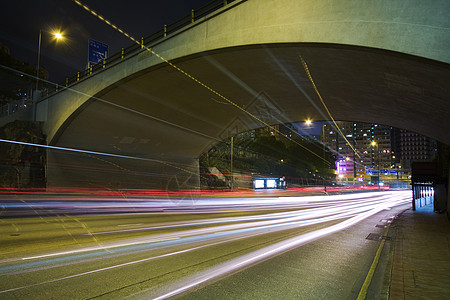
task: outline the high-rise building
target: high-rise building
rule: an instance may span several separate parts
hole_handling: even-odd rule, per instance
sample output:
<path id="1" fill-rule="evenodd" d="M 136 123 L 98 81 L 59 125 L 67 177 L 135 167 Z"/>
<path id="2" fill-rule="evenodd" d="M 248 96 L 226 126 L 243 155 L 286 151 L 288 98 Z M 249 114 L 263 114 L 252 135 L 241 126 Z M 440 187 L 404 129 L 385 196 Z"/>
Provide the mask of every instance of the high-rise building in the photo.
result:
<path id="1" fill-rule="evenodd" d="M 336 122 L 337 128 L 332 122 L 323 123 L 323 139 L 326 145 L 334 153 L 337 174 L 341 179 L 362 181 L 364 178 L 374 174 L 383 173 L 386 175 L 399 174 L 406 174 L 409 170 L 411 161 L 428 161 L 433 158 L 436 147 L 436 142 L 429 138 L 404 130 L 397 129 L 392 127 L 378 124 L 350 122 Z"/>
<path id="2" fill-rule="evenodd" d="M 400 132 L 400 160 L 403 168 L 410 169 L 412 161 L 430 161 L 435 157 L 437 145 L 435 140 L 429 138 L 416 133 L 401 129 Z"/>

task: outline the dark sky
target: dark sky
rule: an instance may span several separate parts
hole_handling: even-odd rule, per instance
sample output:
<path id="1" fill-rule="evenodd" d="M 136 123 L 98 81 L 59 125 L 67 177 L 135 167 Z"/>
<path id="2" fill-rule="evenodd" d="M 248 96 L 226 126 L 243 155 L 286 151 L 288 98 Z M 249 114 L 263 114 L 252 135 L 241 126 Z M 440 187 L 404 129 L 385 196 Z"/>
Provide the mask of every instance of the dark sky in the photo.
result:
<path id="1" fill-rule="evenodd" d="M 32 66 L 37 65 L 37 57 L 39 30 L 43 31 L 41 50 L 41 66 L 49 72 L 49 80 L 58 82 L 62 82 L 66 77 L 70 77 L 85 69 L 87 64 L 87 57 L 88 39 L 93 39 L 109 45 L 109 51 L 111 55 L 131 45 L 131 41 L 92 15 L 70 0 L 0 0 L 0 43 L 9 48 L 12 56 Z M 164 24 L 169 24 L 189 14 L 192 9 L 196 9 L 212 1 L 210 0 L 79 0 L 136 38 L 145 37 L 162 28 Z M 50 31 L 60 28 L 64 33 L 65 41 L 56 43 L 52 40 Z"/>

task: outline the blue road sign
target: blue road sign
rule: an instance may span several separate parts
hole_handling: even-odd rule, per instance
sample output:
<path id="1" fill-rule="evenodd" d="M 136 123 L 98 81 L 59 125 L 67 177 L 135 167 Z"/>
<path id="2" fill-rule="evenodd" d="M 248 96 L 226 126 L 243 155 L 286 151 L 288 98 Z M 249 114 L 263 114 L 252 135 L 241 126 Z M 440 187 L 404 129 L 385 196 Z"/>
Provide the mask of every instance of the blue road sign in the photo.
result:
<path id="1" fill-rule="evenodd" d="M 369 175 L 372 175 L 380 173 L 381 174 L 392 174 L 394 175 L 398 173 L 400 171 L 397 169 L 379 169 L 381 170 L 376 169 L 366 168 L 365 173 Z"/>
<path id="2" fill-rule="evenodd" d="M 88 54 L 88 59 L 89 63 L 93 63 L 94 64 L 98 63 L 102 61 L 108 57 L 108 45 L 102 43 L 91 39 L 89 39 Z"/>

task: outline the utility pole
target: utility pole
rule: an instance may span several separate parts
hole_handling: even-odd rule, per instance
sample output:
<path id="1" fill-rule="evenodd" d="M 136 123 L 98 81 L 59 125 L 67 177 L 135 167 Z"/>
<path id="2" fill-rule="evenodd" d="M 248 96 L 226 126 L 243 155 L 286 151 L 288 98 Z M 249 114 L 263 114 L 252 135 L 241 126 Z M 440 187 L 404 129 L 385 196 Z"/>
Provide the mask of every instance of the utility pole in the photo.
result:
<path id="1" fill-rule="evenodd" d="M 327 165 L 325 161 L 325 135 L 324 120 L 322 123 L 322 128 L 321 132 L 322 136 L 323 154 L 324 172 L 322 175 L 323 179 L 324 191 L 325 195 L 327 192 L 326 181 L 325 177 L 326 175 Z"/>
<path id="2" fill-rule="evenodd" d="M 231 182 L 230 187 L 232 191 L 233 189 L 234 184 L 233 172 L 233 150 L 234 138 L 232 135 L 231 139 L 231 143 L 230 156 L 230 168 Z"/>

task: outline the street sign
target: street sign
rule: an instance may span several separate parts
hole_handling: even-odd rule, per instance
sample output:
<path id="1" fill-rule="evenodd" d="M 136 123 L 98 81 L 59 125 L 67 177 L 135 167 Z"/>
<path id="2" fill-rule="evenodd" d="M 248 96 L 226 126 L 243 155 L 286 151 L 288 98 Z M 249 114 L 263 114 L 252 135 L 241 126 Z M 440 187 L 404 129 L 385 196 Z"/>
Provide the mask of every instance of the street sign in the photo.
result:
<path id="1" fill-rule="evenodd" d="M 108 45 L 101 43 L 101 42 L 90 39 L 89 38 L 88 51 L 88 59 L 89 63 L 94 64 L 96 64 L 102 61 L 108 57 Z"/>
<path id="2" fill-rule="evenodd" d="M 397 169 L 379 169 L 366 168 L 365 173 L 369 175 L 372 175 L 380 173 L 381 174 L 392 174 L 394 175 L 398 173 L 400 171 Z"/>

